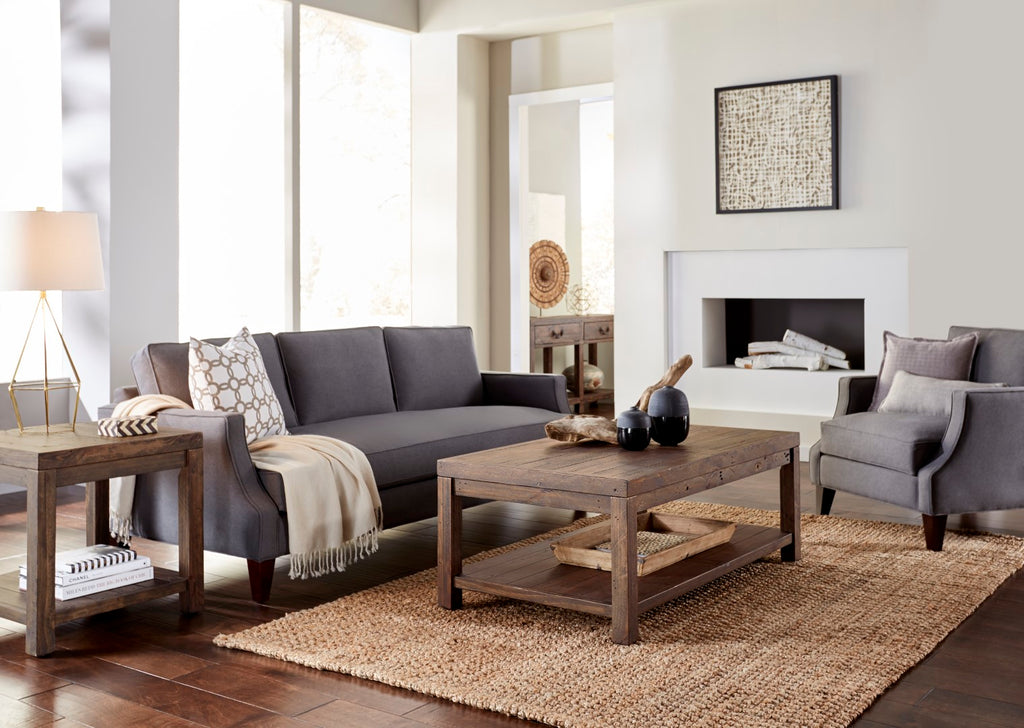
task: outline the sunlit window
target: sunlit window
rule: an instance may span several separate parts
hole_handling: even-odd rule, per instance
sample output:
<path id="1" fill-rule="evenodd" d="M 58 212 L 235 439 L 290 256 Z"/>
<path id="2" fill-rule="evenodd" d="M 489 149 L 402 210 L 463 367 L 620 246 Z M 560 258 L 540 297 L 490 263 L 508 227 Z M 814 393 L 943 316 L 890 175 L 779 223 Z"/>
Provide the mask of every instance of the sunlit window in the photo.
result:
<path id="1" fill-rule="evenodd" d="M 277 0 L 181 0 L 180 12 L 179 279 L 179 333 L 181 337 L 230 336 L 245 324 L 254 332 L 287 329 L 285 259 L 284 27 L 288 3 Z"/>
<path id="2" fill-rule="evenodd" d="M 332 328 L 341 326 L 405 324 L 410 321 L 410 42 L 407 35 L 314 8 L 301 8 L 300 100 L 301 139 L 301 324 L 304 329 Z"/>
<path id="3" fill-rule="evenodd" d="M 582 103 L 579 110 L 580 126 L 580 175 L 582 280 L 594 296 L 590 313 L 614 313 L 614 163 L 613 100 Z"/>
<path id="4" fill-rule="evenodd" d="M 60 211 L 62 200 L 61 68 L 59 0 L 0 0 L 0 136 L 0 211 L 34 210 L 37 206 Z M 0 292 L 0 320 L 4 329 L 0 341 L 0 381 L 7 381 L 14 371 L 38 296 L 32 292 Z M 43 377 L 42 345 L 31 342 L 17 373 L 19 381 Z M 59 349 L 50 358 L 50 376 L 59 376 L 64 371 Z M 60 292 L 52 292 L 48 298 L 56 316 L 60 317 Z"/>

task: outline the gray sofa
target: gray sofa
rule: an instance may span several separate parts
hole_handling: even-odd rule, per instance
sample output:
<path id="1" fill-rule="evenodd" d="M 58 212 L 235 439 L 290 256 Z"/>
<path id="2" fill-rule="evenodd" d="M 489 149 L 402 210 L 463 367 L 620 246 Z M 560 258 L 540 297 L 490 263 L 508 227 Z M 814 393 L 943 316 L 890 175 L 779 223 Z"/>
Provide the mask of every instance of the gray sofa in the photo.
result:
<path id="1" fill-rule="evenodd" d="M 362 328 L 255 335 L 269 376 L 282 407 L 287 428 L 293 434 L 320 434 L 347 441 L 367 454 L 380 490 L 385 528 L 436 515 L 436 460 L 454 455 L 544 437 L 544 424 L 570 412 L 563 375 L 479 372 L 469 327 L 367 327 Z M 249 457 L 241 414 L 175 409 L 159 413 L 158 425 L 201 431 L 204 435 L 204 537 L 207 550 L 247 558 L 253 599 L 263 603 L 269 596 L 275 558 L 288 553 L 287 512 L 280 475 L 256 469 Z M 115 401 L 139 394 L 164 393 L 190 402 L 187 380 L 188 355 L 186 343 L 156 343 L 145 346 L 133 356 L 131 364 L 137 386 L 119 389 Z M 143 537 L 172 543 L 177 541 L 177 475 L 166 472 L 138 476 L 133 512 L 133 531 Z M 99 413 L 106 417 L 113 404 Z"/>
<path id="2" fill-rule="evenodd" d="M 940 552 L 948 514 L 1024 507 L 1024 457 L 1020 446 L 1024 428 L 1024 331 L 953 326 L 949 331 L 950 339 L 974 331 L 979 335 L 969 378 L 974 382 L 1007 384 L 1010 386 L 953 391 L 950 417 L 869 411 L 877 377 L 864 376 L 841 378 L 837 407 L 833 419 L 822 423 L 822 436 L 810 452 L 810 478 L 817 487 L 819 512 L 828 515 L 837 489 L 920 511 L 927 548 Z"/>

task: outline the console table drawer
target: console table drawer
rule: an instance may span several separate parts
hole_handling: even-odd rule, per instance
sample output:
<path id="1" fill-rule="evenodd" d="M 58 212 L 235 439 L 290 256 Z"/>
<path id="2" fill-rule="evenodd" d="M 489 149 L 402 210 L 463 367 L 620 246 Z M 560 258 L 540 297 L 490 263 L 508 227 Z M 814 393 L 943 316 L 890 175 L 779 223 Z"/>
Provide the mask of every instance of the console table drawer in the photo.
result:
<path id="1" fill-rule="evenodd" d="M 581 322 L 564 322 L 547 324 L 533 323 L 533 340 L 535 345 L 552 344 L 572 344 L 581 340 L 583 333 L 583 327 Z"/>
<path id="2" fill-rule="evenodd" d="M 612 319 L 601 321 L 585 322 L 584 338 L 588 341 L 614 340 L 614 324 Z"/>

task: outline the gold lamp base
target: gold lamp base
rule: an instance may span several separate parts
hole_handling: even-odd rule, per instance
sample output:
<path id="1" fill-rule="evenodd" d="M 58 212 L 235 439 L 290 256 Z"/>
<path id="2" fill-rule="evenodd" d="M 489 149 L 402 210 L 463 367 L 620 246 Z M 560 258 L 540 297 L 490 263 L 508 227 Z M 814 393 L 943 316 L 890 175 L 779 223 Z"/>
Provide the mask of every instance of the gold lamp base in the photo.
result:
<path id="1" fill-rule="evenodd" d="M 44 400 L 44 410 L 45 432 L 74 430 L 79 406 L 81 381 L 65 341 L 47 299 L 45 291 L 41 291 L 15 370 L 8 388 L 16 418 L 19 432 L 23 433 L 26 429 L 23 423 L 15 393 L 19 391 L 42 391 Z M 22 382 L 17 382 L 17 376 L 36 321 L 43 312 L 42 330 L 43 336 L 43 353 L 44 379 Z M 45 316 L 48 315 L 69 364 L 72 375 L 67 381 L 63 379 L 53 382 L 49 381 L 48 372 L 47 325 Z M 71 422 L 52 425 L 50 419 L 50 392 L 73 389 L 76 394 Z"/>

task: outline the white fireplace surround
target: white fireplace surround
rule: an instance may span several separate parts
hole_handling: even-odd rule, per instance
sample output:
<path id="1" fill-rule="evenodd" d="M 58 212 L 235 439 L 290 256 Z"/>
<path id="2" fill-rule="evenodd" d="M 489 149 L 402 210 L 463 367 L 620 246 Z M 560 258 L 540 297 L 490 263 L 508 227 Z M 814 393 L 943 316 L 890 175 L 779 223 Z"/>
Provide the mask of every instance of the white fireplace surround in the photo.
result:
<path id="1" fill-rule="evenodd" d="M 692 408 L 827 417 L 834 411 L 838 378 L 852 373 L 838 368 L 820 372 L 787 369 L 746 370 L 705 361 L 704 351 L 723 336 L 720 317 L 715 317 L 716 306 L 705 306 L 705 299 L 835 298 L 864 300 L 865 367 L 862 373 L 877 373 L 881 360 L 883 331 L 888 330 L 904 336 L 909 332 L 908 253 L 906 248 L 853 248 L 839 249 L 739 250 L 721 251 L 675 251 L 667 253 L 668 351 L 670 363 L 686 353 L 694 356 L 694 365 L 681 382 Z"/>

